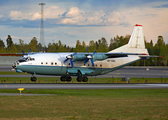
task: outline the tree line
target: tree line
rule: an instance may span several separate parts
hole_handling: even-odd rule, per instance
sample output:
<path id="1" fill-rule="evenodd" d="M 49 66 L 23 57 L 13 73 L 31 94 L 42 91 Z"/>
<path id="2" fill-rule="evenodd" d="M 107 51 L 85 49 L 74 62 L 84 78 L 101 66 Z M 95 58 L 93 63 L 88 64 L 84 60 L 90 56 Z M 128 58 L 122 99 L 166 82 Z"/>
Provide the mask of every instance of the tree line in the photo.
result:
<path id="1" fill-rule="evenodd" d="M 107 40 L 103 37 L 97 41 L 91 40 L 87 46 L 83 40 L 82 42 L 79 40 L 76 41 L 76 46 L 74 47 L 70 47 L 65 44 L 63 44 L 60 40 L 57 42 L 50 43 L 46 46 L 42 48 L 39 46 L 41 46 L 40 42 L 39 44 L 36 37 L 33 37 L 29 43 L 24 43 L 24 40 L 20 39 L 18 45 L 17 43 L 13 43 L 12 37 L 9 35 L 8 35 L 6 40 L 7 46 L 5 46 L 4 42 L 0 38 L 0 53 L 21 53 L 22 49 L 26 52 L 28 52 L 31 47 L 31 49 L 32 52 L 38 52 L 41 50 L 39 49 L 45 50 L 45 52 L 87 52 L 86 47 L 87 47 L 89 52 L 91 53 L 95 51 L 95 50 L 98 52 L 107 52 L 117 48 L 123 45 L 127 44 L 130 38 L 130 35 L 120 36 L 118 36 L 118 35 L 113 38 L 110 39 L 110 43 L 109 46 Z M 134 63 L 131 65 L 143 66 L 145 65 L 150 66 L 168 66 L 168 44 L 165 44 L 164 40 L 162 36 L 158 36 L 156 44 L 153 44 L 153 41 L 147 42 L 145 39 L 145 45 L 150 55 L 162 56 L 161 58 L 155 57 L 157 58 L 151 58 L 148 60 L 141 60 Z"/>

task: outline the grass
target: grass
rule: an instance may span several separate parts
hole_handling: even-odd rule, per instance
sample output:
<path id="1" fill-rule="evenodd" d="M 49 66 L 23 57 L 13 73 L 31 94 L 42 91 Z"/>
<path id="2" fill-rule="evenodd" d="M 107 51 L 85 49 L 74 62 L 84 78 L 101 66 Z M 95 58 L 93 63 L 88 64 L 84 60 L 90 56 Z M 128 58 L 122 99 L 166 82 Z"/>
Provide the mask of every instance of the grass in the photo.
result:
<path id="1" fill-rule="evenodd" d="M 37 77 L 37 81 L 35 82 L 31 82 L 30 77 L 0 77 L 0 83 L 68 83 L 68 82 L 61 82 L 59 77 Z M 130 83 L 168 83 L 168 78 L 131 78 L 129 82 Z M 101 78 L 89 77 L 87 84 L 88 83 L 127 83 L 126 81 L 122 81 L 122 79 L 120 78 Z M 71 82 L 69 82 L 70 83 L 80 83 L 78 82 L 77 82 L 76 77 L 73 77 Z M 79 82 L 82 83 L 84 82 Z"/>
<path id="2" fill-rule="evenodd" d="M 66 82 L 61 82 L 59 77 L 37 77 L 37 81 L 35 82 L 31 82 L 30 77 L 0 77 L 0 83 L 68 83 Z M 168 83 L 168 78 L 130 78 L 130 82 L 128 83 Z M 101 78 L 93 77 L 89 77 L 87 84 L 88 83 L 127 83 L 126 81 L 122 81 L 122 78 Z M 17 73 L 14 71 L 0 71 L 0 75 L 25 75 L 25 73 Z M 78 82 L 77 82 L 76 77 L 72 77 L 72 81 L 69 83 L 80 83 Z M 81 83 L 83 83 L 82 81 Z"/>
<path id="3" fill-rule="evenodd" d="M 42 120 L 54 120 L 52 119 L 61 120 L 107 120 L 143 120 L 168 120 L 168 89 L 111 89 L 103 90 L 105 89 L 95 90 L 58 90 L 30 89 L 26 89 L 21 93 L 44 94 L 54 94 L 51 96 L 0 96 L 0 120 L 19 120 L 23 119 Z M 129 83 L 167 83 L 168 78 L 131 78 Z M 30 81 L 30 77 L 0 77 L 0 83 L 35 83 Z M 120 80 L 122 78 L 100 78 L 90 77 L 88 83 L 128 83 Z M 36 83 L 68 83 L 66 82 L 61 82 L 59 77 L 38 77 Z M 0 93 L 19 93 L 19 90 L 10 89 L 0 89 Z M 11 75 L 23 75 L 23 73 L 9 72 L 0 72 L 0 74 Z M 72 83 L 77 83 L 76 78 L 72 78 Z"/>
<path id="4" fill-rule="evenodd" d="M 18 73 L 15 71 L 0 71 L 0 75 L 24 75 L 26 73 Z"/>
<path id="5" fill-rule="evenodd" d="M 97 90 L 38 90 L 40 89 L 34 90 L 28 90 L 25 89 L 22 93 L 48 94 L 55 94 L 52 96 L 0 96 L 0 118 L 5 120 L 16 119 L 30 119 L 39 120 L 43 119 L 47 120 L 50 119 L 67 120 L 71 119 L 76 120 L 80 119 L 85 120 L 124 120 L 122 119 L 129 120 L 136 120 L 134 119 L 143 120 L 164 120 L 168 119 L 168 89 L 119 89 Z M 8 93 L 6 92 L 18 93 L 18 90 L 10 90 L 6 89 L 4 90 L 0 90 L 0 93 Z"/>

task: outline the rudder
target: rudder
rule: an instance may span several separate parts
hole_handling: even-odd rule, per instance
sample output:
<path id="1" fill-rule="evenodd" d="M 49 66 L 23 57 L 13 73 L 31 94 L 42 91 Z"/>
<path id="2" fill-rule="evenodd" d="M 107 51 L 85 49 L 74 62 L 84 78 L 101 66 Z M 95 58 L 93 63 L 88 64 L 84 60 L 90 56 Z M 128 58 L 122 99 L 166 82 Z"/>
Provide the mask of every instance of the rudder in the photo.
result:
<path id="1" fill-rule="evenodd" d="M 140 25 L 136 24 L 132 33 L 129 41 L 128 44 L 130 47 L 131 48 L 136 48 L 145 49 L 144 38 L 142 25 Z"/>

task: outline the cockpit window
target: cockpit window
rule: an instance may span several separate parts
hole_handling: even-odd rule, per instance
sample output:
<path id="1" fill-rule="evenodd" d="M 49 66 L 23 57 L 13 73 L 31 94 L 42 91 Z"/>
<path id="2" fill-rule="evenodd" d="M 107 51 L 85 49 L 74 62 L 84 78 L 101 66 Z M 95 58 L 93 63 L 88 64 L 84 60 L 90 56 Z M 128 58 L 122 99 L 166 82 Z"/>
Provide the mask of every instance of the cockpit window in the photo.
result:
<path id="1" fill-rule="evenodd" d="M 21 62 L 26 62 L 28 60 L 24 57 L 23 57 L 19 60 L 17 61 Z"/>
<path id="2" fill-rule="evenodd" d="M 19 60 L 17 61 L 21 62 L 34 61 L 35 59 L 36 58 L 27 57 L 23 57 Z"/>
<path id="3" fill-rule="evenodd" d="M 34 58 L 30 58 L 31 61 L 36 60 Z"/>

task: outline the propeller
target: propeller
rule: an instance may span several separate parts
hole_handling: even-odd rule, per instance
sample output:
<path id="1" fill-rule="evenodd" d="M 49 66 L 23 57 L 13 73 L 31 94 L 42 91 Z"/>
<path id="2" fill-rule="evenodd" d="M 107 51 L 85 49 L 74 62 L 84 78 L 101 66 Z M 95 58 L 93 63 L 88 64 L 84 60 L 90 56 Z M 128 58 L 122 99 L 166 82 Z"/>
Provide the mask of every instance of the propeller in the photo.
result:
<path id="1" fill-rule="evenodd" d="M 43 51 L 40 49 L 42 49 L 40 45 L 39 48 L 39 52 Z"/>
<path id="2" fill-rule="evenodd" d="M 85 64 L 90 60 L 92 64 L 93 68 L 94 66 L 93 57 L 96 52 L 96 49 L 93 54 L 90 54 L 86 56 L 86 60 L 84 61 L 84 65 Z M 88 48 L 86 48 L 86 49 L 89 54 Z"/>
<path id="3" fill-rule="evenodd" d="M 69 54 L 69 47 L 67 47 L 67 50 Z"/>
<path id="4" fill-rule="evenodd" d="M 74 53 L 67 56 L 66 55 L 66 59 L 64 61 L 65 64 L 68 60 L 70 60 L 71 66 L 74 67 L 72 59 L 73 59 L 73 57 L 76 53 L 77 52 Z"/>
<path id="5" fill-rule="evenodd" d="M 25 54 L 23 48 L 22 50 L 23 56 Z"/>
<path id="6" fill-rule="evenodd" d="M 28 53 L 29 54 L 31 50 L 31 49 L 30 47 Z"/>
<path id="7" fill-rule="evenodd" d="M 30 47 L 28 53 L 25 53 L 23 49 L 22 50 L 23 55 L 28 55 L 30 53 L 31 49 Z"/>

